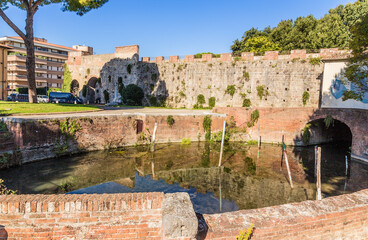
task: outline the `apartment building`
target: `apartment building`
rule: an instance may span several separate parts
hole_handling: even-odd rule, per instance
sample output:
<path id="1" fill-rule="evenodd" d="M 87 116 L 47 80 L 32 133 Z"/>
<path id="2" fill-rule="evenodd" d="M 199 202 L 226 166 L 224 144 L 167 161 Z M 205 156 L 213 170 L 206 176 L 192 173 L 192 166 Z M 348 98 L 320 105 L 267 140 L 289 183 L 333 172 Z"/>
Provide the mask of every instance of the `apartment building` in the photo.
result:
<path id="1" fill-rule="evenodd" d="M 7 94 L 7 57 L 8 51 L 10 48 L 10 47 L 3 45 L 0 44 L 0 100 L 6 100 Z"/>
<path id="2" fill-rule="evenodd" d="M 46 39 L 38 38 L 34 39 L 35 46 L 36 66 L 35 70 L 36 72 L 36 88 L 42 88 L 46 87 L 51 88 L 61 88 L 64 80 L 64 65 L 68 58 L 68 53 L 76 51 L 78 50 L 64 46 L 48 43 Z M 2 44 L 12 48 L 8 52 L 7 86 L 9 93 L 14 92 L 17 88 L 28 87 L 26 68 L 26 49 L 23 40 L 19 37 L 2 37 L 0 40 L 0 44 Z"/>

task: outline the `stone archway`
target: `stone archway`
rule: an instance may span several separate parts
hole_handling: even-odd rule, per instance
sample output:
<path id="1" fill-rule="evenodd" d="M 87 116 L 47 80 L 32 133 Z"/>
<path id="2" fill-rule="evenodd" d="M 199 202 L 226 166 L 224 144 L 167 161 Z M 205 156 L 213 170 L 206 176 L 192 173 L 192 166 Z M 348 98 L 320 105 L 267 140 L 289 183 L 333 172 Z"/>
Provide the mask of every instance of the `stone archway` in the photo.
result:
<path id="1" fill-rule="evenodd" d="M 78 81 L 77 80 L 73 80 L 71 83 L 71 92 L 74 96 L 78 96 L 79 92 L 79 86 L 80 86 Z"/>
<path id="2" fill-rule="evenodd" d="M 96 92 L 96 86 L 98 79 L 97 77 L 93 77 L 91 78 L 90 78 L 86 86 L 87 87 L 86 96 L 87 102 L 91 103 L 95 103 L 96 101 L 96 96 L 95 98 Z"/>

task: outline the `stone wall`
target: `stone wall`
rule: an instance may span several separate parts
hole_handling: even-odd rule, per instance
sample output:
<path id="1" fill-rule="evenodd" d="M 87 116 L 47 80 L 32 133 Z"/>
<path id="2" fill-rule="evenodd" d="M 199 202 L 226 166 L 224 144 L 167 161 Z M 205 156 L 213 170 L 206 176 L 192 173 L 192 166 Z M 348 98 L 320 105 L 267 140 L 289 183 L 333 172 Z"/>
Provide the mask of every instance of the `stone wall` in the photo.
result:
<path id="1" fill-rule="evenodd" d="M 214 97 L 216 101 L 216 106 L 223 107 L 241 107 L 245 98 L 250 99 L 252 106 L 263 107 L 300 107 L 304 106 L 302 98 L 304 92 L 308 92 L 310 96 L 305 105 L 309 107 L 317 107 L 319 103 L 319 97 L 323 64 L 315 65 L 298 60 L 294 61 L 288 60 L 276 60 L 221 62 L 169 63 L 164 62 L 158 63 L 137 62 L 133 60 L 113 59 L 105 64 L 100 73 L 101 83 L 96 86 L 96 93 L 103 103 L 106 103 L 103 92 L 108 91 L 110 101 L 121 101 L 119 90 L 122 85 L 135 84 L 141 87 L 145 93 L 144 104 L 151 105 L 156 101 L 164 101 L 168 107 L 181 107 L 192 108 L 197 102 L 198 95 L 203 94 L 206 102 L 202 107 L 207 107 L 209 103 L 209 98 Z M 232 88 L 235 93 L 230 93 Z M 155 100 L 151 101 L 154 96 Z"/>
<path id="2" fill-rule="evenodd" d="M 14 138 L 14 147 L 19 150 L 19 164 L 50 158 L 57 157 L 67 154 L 88 151 L 108 149 L 137 144 L 146 144 L 150 143 L 155 123 L 159 124 L 156 136 L 156 142 L 181 142 L 183 138 L 188 138 L 195 142 L 199 138 L 203 140 L 205 133 L 202 124 L 204 117 L 208 114 L 185 114 L 173 116 L 175 123 L 170 127 L 167 122 L 167 114 L 109 114 L 102 116 L 94 116 L 78 114 L 67 119 L 63 118 L 58 118 L 54 116 L 30 119 L 12 118 L 3 118 Z M 225 115 L 219 114 L 210 114 L 212 121 L 212 130 L 217 131 L 221 129 Z M 61 126 L 65 126 L 62 133 Z"/>

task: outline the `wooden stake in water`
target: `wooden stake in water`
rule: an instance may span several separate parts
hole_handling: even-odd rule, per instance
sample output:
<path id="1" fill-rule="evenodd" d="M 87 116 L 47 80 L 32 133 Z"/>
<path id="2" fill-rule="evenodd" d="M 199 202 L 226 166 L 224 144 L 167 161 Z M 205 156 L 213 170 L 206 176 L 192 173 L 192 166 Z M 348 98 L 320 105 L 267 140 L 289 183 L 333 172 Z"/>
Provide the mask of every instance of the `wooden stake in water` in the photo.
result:
<path id="1" fill-rule="evenodd" d="M 317 180 L 316 184 L 317 188 L 317 200 L 321 200 L 322 199 L 321 188 L 321 147 L 318 147 L 317 160 Z"/>
<path id="2" fill-rule="evenodd" d="M 222 137 L 221 148 L 220 152 L 219 165 L 218 164 L 219 168 L 222 164 L 222 159 L 223 151 L 224 143 L 225 133 L 226 125 L 226 121 L 224 121 L 223 130 Z"/>
<path id="3" fill-rule="evenodd" d="M 151 150 L 153 153 L 154 149 L 155 140 L 157 128 L 157 126 L 158 128 L 157 123 L 155 123 L 153 134 L 152 139 Z"/>
<path id="4" fill-rule="evenodd" d="M 346 177 L 348 174 L 348 157 L 345 155 L 346 171 Z"/>
<path id="5" fill-rule="evenodd" d="M 314 175 L 316 178 L 317 174 L 317 164 L 318 152 L 318 148 L 316 145 L 314 149 L 315 153 L 315 162 Z"/>
<path id="6" fill-rule="evenodd" d="M 287 155 L 286 146 L 284 142 L 282 144 L 284 155 L 286 165 L 288 173 L 289 180 L 291 188 L 293 188 L 293 184 L 292 180 L 291 173 L 290 169 Z"/>

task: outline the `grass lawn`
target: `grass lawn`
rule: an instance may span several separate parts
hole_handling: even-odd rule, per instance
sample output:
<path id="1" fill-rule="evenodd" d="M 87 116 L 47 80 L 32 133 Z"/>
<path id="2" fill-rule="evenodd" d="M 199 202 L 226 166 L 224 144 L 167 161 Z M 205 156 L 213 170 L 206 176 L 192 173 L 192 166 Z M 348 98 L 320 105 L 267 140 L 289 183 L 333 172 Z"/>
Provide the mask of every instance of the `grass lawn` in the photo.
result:
<path id="1" fill-rule="evenodd" d="M 20 102 L 16 102 L 0 101 L 0 116 L 23 114 L 50 113 L 70 112 L 85 111 L 98 110 L 99 108 L 97 106 L 68 104 L 41 103 L 34 104 L 30 103 Z"/>

